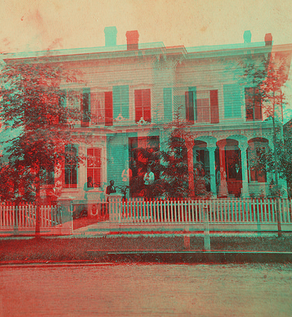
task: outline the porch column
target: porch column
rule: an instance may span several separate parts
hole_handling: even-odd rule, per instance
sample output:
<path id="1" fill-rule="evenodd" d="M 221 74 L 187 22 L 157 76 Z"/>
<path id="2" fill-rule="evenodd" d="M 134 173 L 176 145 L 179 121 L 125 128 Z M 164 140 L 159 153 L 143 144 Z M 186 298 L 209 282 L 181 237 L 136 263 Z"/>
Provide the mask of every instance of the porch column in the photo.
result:
<path id="1" fill-rule="evenodd" d="M 185 140 L 186 142 L 187 151 L 188 165 L 188 175 L 189 185 L 190 197 L 193 198 L 194 198 L 194 179 L 193 160 L 193 149 L 194 143 L 193 141 Z"/>
<path id="2" fill-rule="evenodd" d="M 241 197 L 246 198 L 250 197 L 249 196 L 248 182 L 247 163 L 247 157 L 246 152 L 248 147 L 248 143 L 247 142 L 243 142 L 238 144 L 238 146 L 241 151 L 241 161 L 242 179 L 242 184 Z"/>
<path id="3" fill-rule="evenodd" d="M 78 188 L 83 192 L 84 188 L 84 185 L 87 181 L 87 160 L 85 160 L 84 163 L 80 164 L 80 165 L 77 172 L 79 174 L 77 178 L 78 180 Z M 82 156 L 86 157 L 87 153 L 87 150 L 85 146 L 84 145 L 80 145 L 79 148 L 79 155 Z M 81 194 L 83 200 L 84 193 Z"/>
<path id="4" fill-rule="evenodd" d="M 210 171 L 210 183 L 211 191 L 213 195 L 214 198 L 218 197 L 217 196 L 216 179 L 215 162 L 215 153 L 216 147 L 214 146 L 210 146 L 208 147 L 207 148 L 209 153 Z"/>

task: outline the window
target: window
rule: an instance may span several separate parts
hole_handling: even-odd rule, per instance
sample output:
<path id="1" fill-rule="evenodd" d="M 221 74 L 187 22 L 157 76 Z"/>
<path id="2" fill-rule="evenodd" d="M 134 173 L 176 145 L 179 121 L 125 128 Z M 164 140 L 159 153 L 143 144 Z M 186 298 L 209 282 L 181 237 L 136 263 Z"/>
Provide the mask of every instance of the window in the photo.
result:
<path id="1" fill-rule="evenodd" d="M 116 118 L 120 115 L 124 118 L 129 120 L 129 86 L 127 85 L 123 85 L 119 86 L 114 86 L 113 89 L 113 117 Z"/>
<path id="2" fill-rule="evenodd" d="M 246 120 L 249 121 L 262 120 L 262 119 L 261 98 L 259 89 L 256 87 L 248 87 L 250 88 L 245 88 L 245 94 L 246 114 Z"/>
<path id="3" fill-rule="evenodd" d="M 91 92 L 91 105 L 90 103 L 91 111 L 91 123 L 92 125 L 105 124 L 105 93 L 103 92 Z"/>
<path id="4" fill-rule="evenodd" d="M 218 95 L 218 90 L 202 90 L 196 91 L 196 87 L 189 87 L 189 91 L 185 93 L 186 99 L 185 97 L 186 111 L 186 117 L 187 121 L 191 122 L 195 121 L 199 123 L 219 123 Z"/>
<path id="5" fill-rule="evenodd" d="M 64 107 L 68 107 L 68 108 L 70 112 L 70 116 L 71 116 L 70 120 L 72 124 L 80 124 L 80 110 L 81 108 L 82 92 L 70 89 L 66 91 L 66 94 L 63 100 L 63 103 Z"/>
<path id="6" fill-rule="evenodd" d="M 202 122 L 202 123 L 206 122 L 210 122 L 210 91 L 198 91 L 197 94 L 197 122 Z"/>
<path id="7" fill-rule="evenodd" d="M 101 186 L 101 149 L 99 148 L 89 148 L 87 151 L 87 179 L 90 177 L 93 183 L 93 187 L 96 188 Z"/>
<path id="8" fill-rule="evenodd" d="M 135 121 L 138 122 L 142 117 L 146 122 L 151 122 L 151 100 L 150 89 L 142 89 L 140 90 L 135 90 Z"/>
<path id="9" fill-rule="evenodd" d="M 64 188 L 76 188 L 77 186 L 77 167 L 76 160 L 77 150 L 75 146 L 73 145 L 67 145 L 65 149 L 66 156 L 65 159 L 65 184 Z"/>

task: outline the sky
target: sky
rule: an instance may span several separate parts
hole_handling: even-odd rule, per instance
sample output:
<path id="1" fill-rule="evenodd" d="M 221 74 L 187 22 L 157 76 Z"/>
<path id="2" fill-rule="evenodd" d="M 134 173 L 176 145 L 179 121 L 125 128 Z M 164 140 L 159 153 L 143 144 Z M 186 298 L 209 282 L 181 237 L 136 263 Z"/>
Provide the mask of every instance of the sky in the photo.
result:
<path id="1" fill-rule="evenodd" d="M 166 46 L 183 45 L 187 47 L 205 45 L 227 44 L 243 42 L 243 32 L 251 29 L 253 42 L 263 41 L 265 33 L 273 33 L 274 44 L 283 44 L 292 43 L 292 9 L 291 0 L 151 0 L 0 0 L 0 52 L 15 52 L 65 48 L 76 48 L 104 46 L 104 26 L 116 26 L 118 30 L 117 44 L 126 44 L 125 32 L 129 30 L 139 30 L 141 43 L 163 41 Z"/>
<path id="2" fill-rule="evenodd" d="M 66 49 L 104 46 L 104 27 L 109 26 L 116 26 L 118 31 L 117 38 L 117 45 L 126 44 L 126 32 L 130 30 L 139 30 L 139 43 L 163 42 L 167 46 L 183 45 L 187 47 L 206 45 L 214 45 L 242 43 L 244 30 L 250 30 L 252 34 L 252 42 L 262 42 L 266 33 L 272 33 L 275 45 L 292 43 L 292 9 L 291 0 L 132 0 L 0 0 L 0 53 L 43 50 L 50 49 Z M 292 84 L 288 91 L 292 99 Z"/>

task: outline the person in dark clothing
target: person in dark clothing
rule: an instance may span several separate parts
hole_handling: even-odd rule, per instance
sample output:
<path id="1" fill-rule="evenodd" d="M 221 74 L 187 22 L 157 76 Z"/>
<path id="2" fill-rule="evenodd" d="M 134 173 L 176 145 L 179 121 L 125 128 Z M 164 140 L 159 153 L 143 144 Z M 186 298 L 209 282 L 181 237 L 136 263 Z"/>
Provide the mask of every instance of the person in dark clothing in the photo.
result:
<path id="1" fill-rule="evenodd" d="M 136 194 L 136 193 L 139 188 L 138 170 L 137 165 L 135 160 L 134 160 L 131 167 L 132 173 L 132 177 L 130 179 L 130 188 L 131 194 L 132 196 Z"/>
<path id="2" fill-rule="evenodd" d="M 114 181 L 112 180 L 111 179 L 110 184 L 111 185 L 107 186 L 106 190 L 106 194 L 109 195 L 112 193 L 116 193 L 116 190 L 114 186 Z"/>
<path id="3" fill-rule="evenodd" d="M 241 193 L 242 183 L 242 170 L 240 166 L 236 163 L 234 168 L 235 188 L 235 197 L 240 197 Z"/>
<path id="4" fill-rule="evenodd" d="M 107 202 L 108 204 L 109 202 L 109 195 L 113 193 L 116 193 L 116 190 L 114 186 L 114 182 L 112 179 L 110 182 L 110 186 L 109 184 L 106 188 L 106 195 L 108 195 L 107 198 Z M 105 217 L 108 217 L 109 213 L 109 209 L 108 209 L 109 207 L 107 203 L 107 205 L 106 213 Z"/>
<path id="5" fill-rule="evenodd" d="M 242 178 L 242 171 L 240 166 L 236 163 L 235 165 L 234 172 L 234 177 L 236 180 L 240 180 L 241 182 Z"/>

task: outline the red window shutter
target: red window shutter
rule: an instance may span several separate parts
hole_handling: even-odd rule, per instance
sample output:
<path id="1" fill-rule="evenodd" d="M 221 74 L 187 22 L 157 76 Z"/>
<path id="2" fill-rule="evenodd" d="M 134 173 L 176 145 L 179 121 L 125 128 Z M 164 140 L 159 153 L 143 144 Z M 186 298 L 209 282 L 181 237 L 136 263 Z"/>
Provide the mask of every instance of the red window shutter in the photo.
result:
<path id="1" fill-rule="evenodd" d="M 113 124 L 113 97 L 112 92 L 105 92 L 105 125 L 108 126 L 112 126 Z"/>
<path id="2" fill-rule="evenodd" d="M 211 119 L 211 123 L 219 123 L 219 114 L 218 97 L 218 90 L 211 90 L 210 93 L 210 101 Z"/>
<path id="3" fill-rule="evenodd" d="M 142 104 L 144 112 L 143 115 L 144 120 L 148 122 L 151 122 L 151 100 L 150 89 L 147 89 L 143 90 L 143 95 L 142 99 L 143 105 Z"/>
<path id="4" fill-rule="evenodd" d="M 257 120 L 262 120 L 262 114 L 261 103 L 261 99 L 260 92 L 258 88 L 257 87 L 254 91 L 254 119 Z"/>
<path id="5" fill-rule="evenodd" d="M 141 118 L 143 116 L 142 111 L 142 90 L 135 90 L 135 121 L 138 122 Z"/>
<path id="6" fill-rule="evenodd" d="M 194 123 L 194 106 L 193 97 L 193 93 L 192 91 L 188 91 L 186 92 L 185 93 L 185 98 L 186 116 L 186 120 L 192 123 Z"/>

